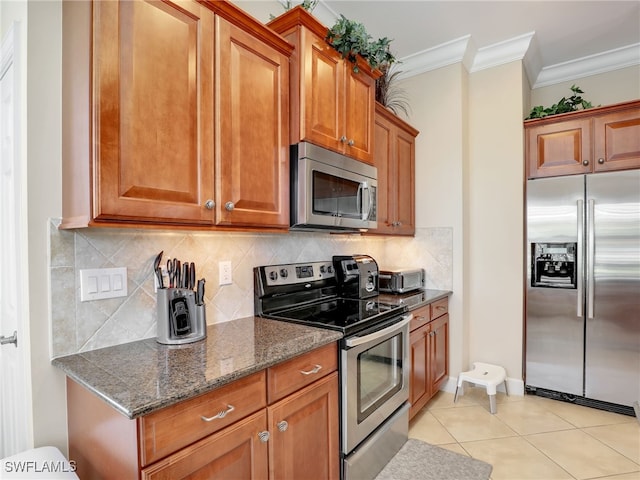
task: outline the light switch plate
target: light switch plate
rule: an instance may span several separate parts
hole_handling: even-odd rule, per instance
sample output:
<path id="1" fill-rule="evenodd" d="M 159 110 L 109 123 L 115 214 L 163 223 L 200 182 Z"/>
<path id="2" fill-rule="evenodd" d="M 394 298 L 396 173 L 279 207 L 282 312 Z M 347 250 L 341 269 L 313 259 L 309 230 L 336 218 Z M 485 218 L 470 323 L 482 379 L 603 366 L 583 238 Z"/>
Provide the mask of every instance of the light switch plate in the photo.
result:
<path id="1" fill-rule="evenodd" d="M 81 302 L 103 299 L 121 297 L 127 296 L 127 271 L 126 267 L 116 267 L 118 268 L 88 269 L 80 270 L 80 280 Z"/>

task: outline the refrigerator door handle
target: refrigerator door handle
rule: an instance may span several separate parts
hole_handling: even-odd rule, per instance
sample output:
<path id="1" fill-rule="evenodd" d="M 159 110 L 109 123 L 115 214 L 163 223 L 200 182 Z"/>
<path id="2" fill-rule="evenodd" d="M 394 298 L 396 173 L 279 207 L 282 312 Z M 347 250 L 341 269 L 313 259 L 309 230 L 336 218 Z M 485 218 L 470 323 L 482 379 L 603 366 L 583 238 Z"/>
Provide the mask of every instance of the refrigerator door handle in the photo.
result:
<path id="1" fill-rule="evenodd" d="M 595 237 L 594 218 L 595 202 L 592 198 L 588 200 L 587 223 L 587 255 L 586 259 L 587 263 L 587 319 L 594 319 L 594 272 L 595 250 Z"/>
<path id="2" fill-rule="evenodd" d="M 583 302 L 584 276 L 582 271 L 584 264 L 584 204 L 583 200 L 577 200 L 577 265 L 578 269 L 577 276 L 577 310 L 576 317 L 583 317 Z"/>

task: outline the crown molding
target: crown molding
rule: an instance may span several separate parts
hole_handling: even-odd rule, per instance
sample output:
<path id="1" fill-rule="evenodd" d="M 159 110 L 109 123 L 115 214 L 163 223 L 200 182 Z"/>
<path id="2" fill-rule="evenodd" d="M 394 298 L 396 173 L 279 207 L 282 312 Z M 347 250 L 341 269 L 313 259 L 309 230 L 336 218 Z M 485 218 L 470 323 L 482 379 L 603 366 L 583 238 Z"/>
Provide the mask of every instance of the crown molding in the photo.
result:
<path id="1" fill-rule="evenodd" d="M 468 35 L 442 44 L 399 59 L 399 63 L 402 65 L 402 74 L 398 75 L 403 78 L 407 78 L 453 64 L 462 62 L 468 70 L 471 66 L 476 49 L 470 35 Z"/>
<path id="2" fill-rule="evenodd" d="M 513 61 L 522 60 L 529 49 L 533 38 L 536 32 L 530 32 L 525 34 L 494 44 L 478 49 L 471 68 L 470 73 L 502 65 Z"/>
<path id="3" fill-rule="evenodd" d="M 640 43 L 636 43 L 625 47 L 607 51 L 570 61 L 542 68 L 532 84 L 534 89 L 576 79 L 607 72 L 636 65 L 640 65 Z"/>
<path id="4" fill-rule="evenodd" d="M 470 35 L 462 37 L 399 59 L 402 66 L 401 78 L 407 78 L 453 64 L 461 62 L 470 73 L 494 67 L 514 61 L 522 60 L 529 82 L 533 89 L 597 74 L 637 65 L 640 65 L 640 44 L 635 44 L 554 65 L 543 67 L 534 31 L 498 43 L 477 49 Z"/>

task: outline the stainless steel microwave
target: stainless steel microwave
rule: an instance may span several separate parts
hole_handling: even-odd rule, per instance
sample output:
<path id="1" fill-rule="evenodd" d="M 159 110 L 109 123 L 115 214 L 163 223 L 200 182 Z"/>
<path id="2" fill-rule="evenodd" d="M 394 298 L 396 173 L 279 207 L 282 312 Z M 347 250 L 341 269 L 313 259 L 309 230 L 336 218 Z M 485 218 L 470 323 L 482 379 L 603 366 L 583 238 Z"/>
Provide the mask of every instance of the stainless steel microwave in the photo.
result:
<path id="1" fill-rule="evenodd" d="M 360 162 L 346 156 L 306 142 L 301 142 L 291 146 L 290 164 L 291 168 L 290 209 L 291 221 L 290 226 L 292 230 L 355 231 L 377 228 L 377 169 L 373 166 Z"/>

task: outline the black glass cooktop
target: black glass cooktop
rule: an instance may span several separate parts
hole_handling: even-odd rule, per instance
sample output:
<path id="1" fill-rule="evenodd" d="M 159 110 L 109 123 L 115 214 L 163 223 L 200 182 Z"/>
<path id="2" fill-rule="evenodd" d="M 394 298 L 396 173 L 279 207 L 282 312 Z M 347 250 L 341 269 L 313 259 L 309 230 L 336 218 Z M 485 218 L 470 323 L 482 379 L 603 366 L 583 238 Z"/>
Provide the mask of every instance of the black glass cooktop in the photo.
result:
<path id="1" fill-rule="evenodd" d="M 311 304 L 273 312 L 269 317 L 318 327 L 338 330 L 349 333 L 362 329 L 404 312 L 404 306 L 392 305 L 378 301 L 377 298 L 363 299 L 342 298 L 338 297 Z"/>

